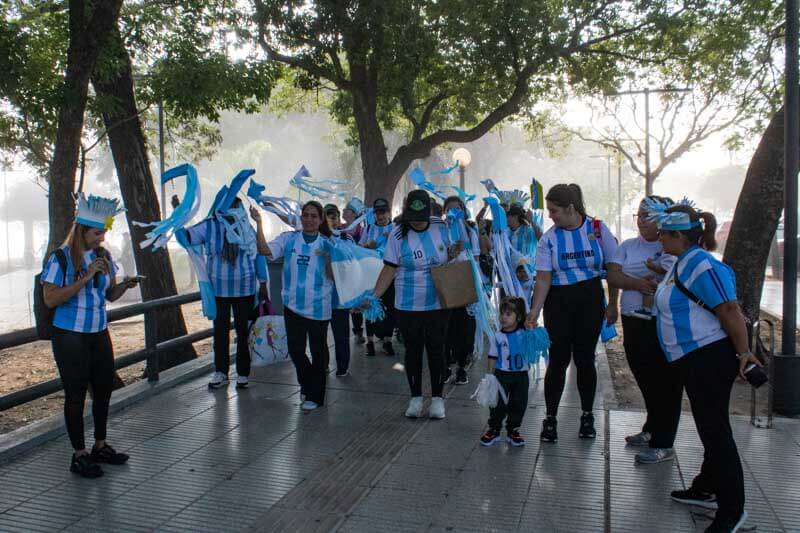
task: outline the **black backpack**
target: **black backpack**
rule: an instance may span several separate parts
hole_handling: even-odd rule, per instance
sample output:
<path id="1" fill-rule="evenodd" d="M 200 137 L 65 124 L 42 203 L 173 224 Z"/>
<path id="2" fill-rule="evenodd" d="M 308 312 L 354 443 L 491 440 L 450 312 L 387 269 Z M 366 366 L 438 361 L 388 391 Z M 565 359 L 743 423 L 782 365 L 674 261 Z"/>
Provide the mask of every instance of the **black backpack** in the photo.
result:
<path id="1" fill-rule="evenodd" d="M 55 308 L 50 308 L 46 306 L 44 302 L 43 287 L 41 281 L 41 272 L 34 277 L 33 305 L 33 309 L 36 325 L 37 334 L 41 340 L 49 340 L 52 338 L 53 326 L 53 320 L 55 312 Z M 52 252 L 55 256 L 64 274 L 62 282 L 62 286 L 66 286 L 67 259 L 63 249 L 59 248 Z"/>

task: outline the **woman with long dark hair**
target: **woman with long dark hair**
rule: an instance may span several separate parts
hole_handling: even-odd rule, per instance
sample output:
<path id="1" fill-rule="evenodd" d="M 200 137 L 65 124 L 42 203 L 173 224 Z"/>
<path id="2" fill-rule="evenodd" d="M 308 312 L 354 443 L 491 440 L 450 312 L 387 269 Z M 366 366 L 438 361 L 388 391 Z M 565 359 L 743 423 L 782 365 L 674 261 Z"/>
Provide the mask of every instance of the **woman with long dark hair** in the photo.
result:
<path id="1" fill-rule="evenodd" d="M 543 442 L 557 442 L 557 412 L 565 384 L 567 368 L 572 359 L 577 370 L 577 382 L 582 410 L 579 433 L 579 438 L 595 438 L 593 407 L 597 381 L 595 365 L 595 351 L 604 319 L 613 324 L 617 320 L 616 290 L 610 291 L 611 304 L 604 311 L 604 296 L 602 282 L 606 266 L 617 250 L 617 242 L 605 224 L 587 215 L 580 186 L 574 184 L 561 184 L 551 187 L 546 196 L 546 207 L 554 225 L 541 237 L 536 253 L 536 279 L 531 310 L 526 324 L 530 327 L 537 325 L 540 313 L 544 310 L 544 324 L 551 338 L 550 359 L 545 376 L 546 415 L 540 437 Z"/>
<path id="2" fill-rule="evenodd" d="M 99 463 L 118 465 L 128 461 L 128 455 L 116 451 L 106 442 L 107 422 L 114 377 L 114 361 L 113 348 L 107 327 L 106 301 L 118 300 L 126 290 L 135 286 L 140 278 L 127 278 L 121 283 L 116 283 L 115 276 L 117 269 L 109 253 L 101 246 L 115 214 L 119 213 L 118 201 L 89 195 L 88 201 L 81 192 L 79 196 L 76 219 L 64 243 L 50 255 L 41 275 L 44 304 L 55 311 L 53 316 L 52 349 L 65 392 L 64 415 L 68 434 L 74 451 L 69 470 L 83 477 L 96 478 L 104 475 Z M 87 389 L 91 385 L 93 395 L 92 409 L 95 443 L 91 451 L 86 449 L 84 437 L 84 406 Z"/>
<path id="3" fill-rule="evenodd" d="M 329 359 L 327 340 L 327 328 L 332 315 L 333 276 L 330 265 L 331 233 L 324 215 L 322 205 L 315 201 L 310 201 L 302 206 L 301 217 L 302 230 L 285 232 L 267 244 L 263 234 L 260 213 L 253 214 L 257 223 L 258 251 L 272 259 L 283 258 L 282 298 L 289 353 L 295 367 L 303 401 L 301 407 L 306 412 L 324 406 Z M 310 346 L 311 360 L 306 354 L 306 344 Z"/>
<path id="4" fill-rule="evenodd" d="M 442 308 L 433 283 L 431 269 L 443 264 L 457 256 L 463 249 L 463 245 L 451 244 L 446 227 L 440 218 L 431 216 L 431 199 L 424 190 L 413 190 L 407 196 L 399 225 L 388 238 L 384 256 L 384 266 L 378 278 L 374 291 L 375 296 L 380 298 L 394 281 L 395 285 L 395 304 L 397 311 L 397 321 L 405 342 L 405 369 L 411 393 L 411 397 L 405 416 L 412 418 L 421 417 L 423 405 L 421 376 L 423 351 L 427 353 L 431 384 L 432 398 L 429 413 L 430 418 L 440 419 L 445 417 L 445 408 L 442 395 L 445 378 L 445 363 L 443 352 L 449 316 L 449 311 Z"/>
<path id="5" fill-rule="evenodd" d="M 214 371 L 208 384 L 209 389 L 217 389 L 227 386 L 230 363 L 230 321 L 232 312 L 237 339 L 236 354 L 237 388 L 245 388 L 249 385 L 250 357 L 248 344 L 249 330 L 249 315 L 254 305 L 259 279 L 256 266 L 257 254 L 256 235 L 249 221 L 247 212 L 238 196 L 232 200 L 230 208 L 219 212 L 186 230 L 186 237 L 191 244 L 204 244 L 209 278 L 215 295 L 216 315 L 214 322 Z M 258 211 L 251 209 L 251 214 Z"/>
<path id="6" fill-rule="evenodd" d="M 700 472 L 694 479 L 689 489 L 672 491 L 671 497 L 678 502 L 717 509 L 715 518 L 707 532 L 734 532 L 740 530 L 746 519 L 743 473 L 740 459 L 729 420 L 729 403 L 733 383 L 737 375 L 743 378 L 747 365 L 761 365 L 749 349 L 746 323 L 737 302 L 735 274 L 731 268 L 714 257 L 716 220 L 711 213 L 698 211 L 689 204 L 670 205 L 666 202 L 652 202 L 650 206 L 651 216 L 658 226 L 660 239 L 665 252 L 677 257 L 677 261 L 659 285 L 655 295 L 657 333 L 664 352 L 671 363 L 676 366 L 688 397 L 697 430 L 704 447 L 704 457 Z"/>

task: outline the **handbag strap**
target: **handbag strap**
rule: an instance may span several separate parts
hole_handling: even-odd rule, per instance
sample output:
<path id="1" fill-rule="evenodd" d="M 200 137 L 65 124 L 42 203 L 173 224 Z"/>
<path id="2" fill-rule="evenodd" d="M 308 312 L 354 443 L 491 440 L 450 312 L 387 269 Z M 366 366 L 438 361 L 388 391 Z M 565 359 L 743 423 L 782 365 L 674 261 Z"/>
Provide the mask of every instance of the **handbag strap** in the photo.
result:
<path id="1" fill-rule="evenodd" d="M 678 272 L 678 262 L 676 262 L 674 269 L 673 276 L 675 287 L 679 289 L 684 295 L 696 304 L 709 312 L 714 313 L 713 309 L 700 298 L 695 294 L 688 289 L 682 282 L 679 277 Z"/>

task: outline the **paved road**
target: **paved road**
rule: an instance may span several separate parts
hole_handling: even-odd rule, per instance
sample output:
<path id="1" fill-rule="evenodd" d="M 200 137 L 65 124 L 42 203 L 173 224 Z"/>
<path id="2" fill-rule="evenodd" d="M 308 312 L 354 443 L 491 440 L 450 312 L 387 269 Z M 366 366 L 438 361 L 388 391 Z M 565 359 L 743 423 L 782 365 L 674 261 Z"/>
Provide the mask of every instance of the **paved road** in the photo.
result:
<path id="1" fill-rule="evenodd" d="M 763 288 L 761 304 L 762 308 L 780 317 L 783 317 L 783 282 L 781 281 L 766 280 Z M 798 280 L 798 306 L 800 306 L 800 280 Z M 798 315 L 798 324 L 800 324 L 800 315 Z"/>
<path id="2" fill-rule="evenodd" d="M 449 388 L 446 420 L 409 420 L 402 416 L 407 400 L 407 388 L 400 358 L 363 356 L 355 349 L 352 376 L 340 379 L 330 376 L 327 406 L 309 415 L 301 415 L 294 371 L 290 363 L 255 370 L 251 389 L 208 391 L 204 379 L 194 379 L 112 416 L 109 441 L 133 457 L 125 467 L 106 467 L 107 475 L 97 481 L 77 478 L 68 472 L 69 444 L 63 436 L 0 466 L 0 531 L 321 531 L 357 532 L 534 531 L 701 531 L 710 523 L 707 516 L 668 500 L 669 490 L 686 485 L 698 470 L 703 451 L 690 417 L 683 417 L 677 443 L 677 462 L 638 468 L 622 437 L 641 428 L 643 414 L 603 409 L 603 397 L 611 385 L 607 372 L 602 372 L 596 404 L 598 439 L 591 441 L 577 439 L 579 409 L 572 378 L 559 415 L 560 442 L 540 445 L 537 436 L 544 410 L 541 381 L 532 384 L 529 408 L 521 430 L 529 444 L 521 449 L 499 444 L 487 449 L 477 444 L 488 414 L 469 397 L 483 371 L 473 367 L 470 386 Z M 760 531 L 800 531 L 800 512 L 797 507 L 797 474 L 800 470 L 800 421 L 779 420 L 775 430 L 756 430 L 743 418 L 734 418 L 735 431 L 745 465 L 750 524 Z"/>

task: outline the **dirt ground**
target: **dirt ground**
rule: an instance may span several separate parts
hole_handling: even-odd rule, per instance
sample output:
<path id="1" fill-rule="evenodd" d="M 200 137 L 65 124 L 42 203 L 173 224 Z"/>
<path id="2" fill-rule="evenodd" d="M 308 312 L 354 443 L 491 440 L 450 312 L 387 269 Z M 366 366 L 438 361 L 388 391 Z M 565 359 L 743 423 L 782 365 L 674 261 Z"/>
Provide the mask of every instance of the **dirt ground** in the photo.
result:
<path id="1" fill-rule="evenodd" d="M 58 376 L 49 341 L 41 341 L 9 349 L 0 351 L 0 395 L 4 395 L 54 378 Z M 9 432 L 32 422 L 62 412 L 64 393 L 60 392 L 0 413 L 0 434 Z M 144 346 L 144 322 L 142 317 L 135 317 L 130 319 L 110 324 L 109 328 L 116 356 L 121 356 L 140 349 Z M 202 316 L 200 302 L 182 306 L 189 333 L 210 327 L 210 322 Z M 118 374 L 126 384 L 130 384 L 142 378 L 144 362 L 119 370 Z M 208 338 L 193 345 L 199 355 L 207 353 L 211 348 L 212 340 Z"/>
<path id="2" fill-rule="evenodd" d="M 643 398 L 627 363 L 623 347 L 623 336 L 621 324 L 617 324 L 618 336 L 606 345 L 607 355 L 614 385 L 617 407 L 623 410 L 645 410 Z M 737 380 L 734 385 L 731 397 L 730 414 L 751 415 L 752 388 L 748 383 Z M 767 396 L 769 388 L 765 385 L 757 389 L 756 402 L 756 414 L 761 417 L 767 413 Z M 781 322 L 765 315 L 761 318 L 768 318 L 775 323 L 776 331 L 776 346 L 780 347 L 780 334 Z M 683 405 L 683 410 L 689 413 L 690 409 L 688 400 L 684 394 Z M 762 331 L 762 338 L 765 342 L 765 346 L 769 347 L 767 331 Z"/>

